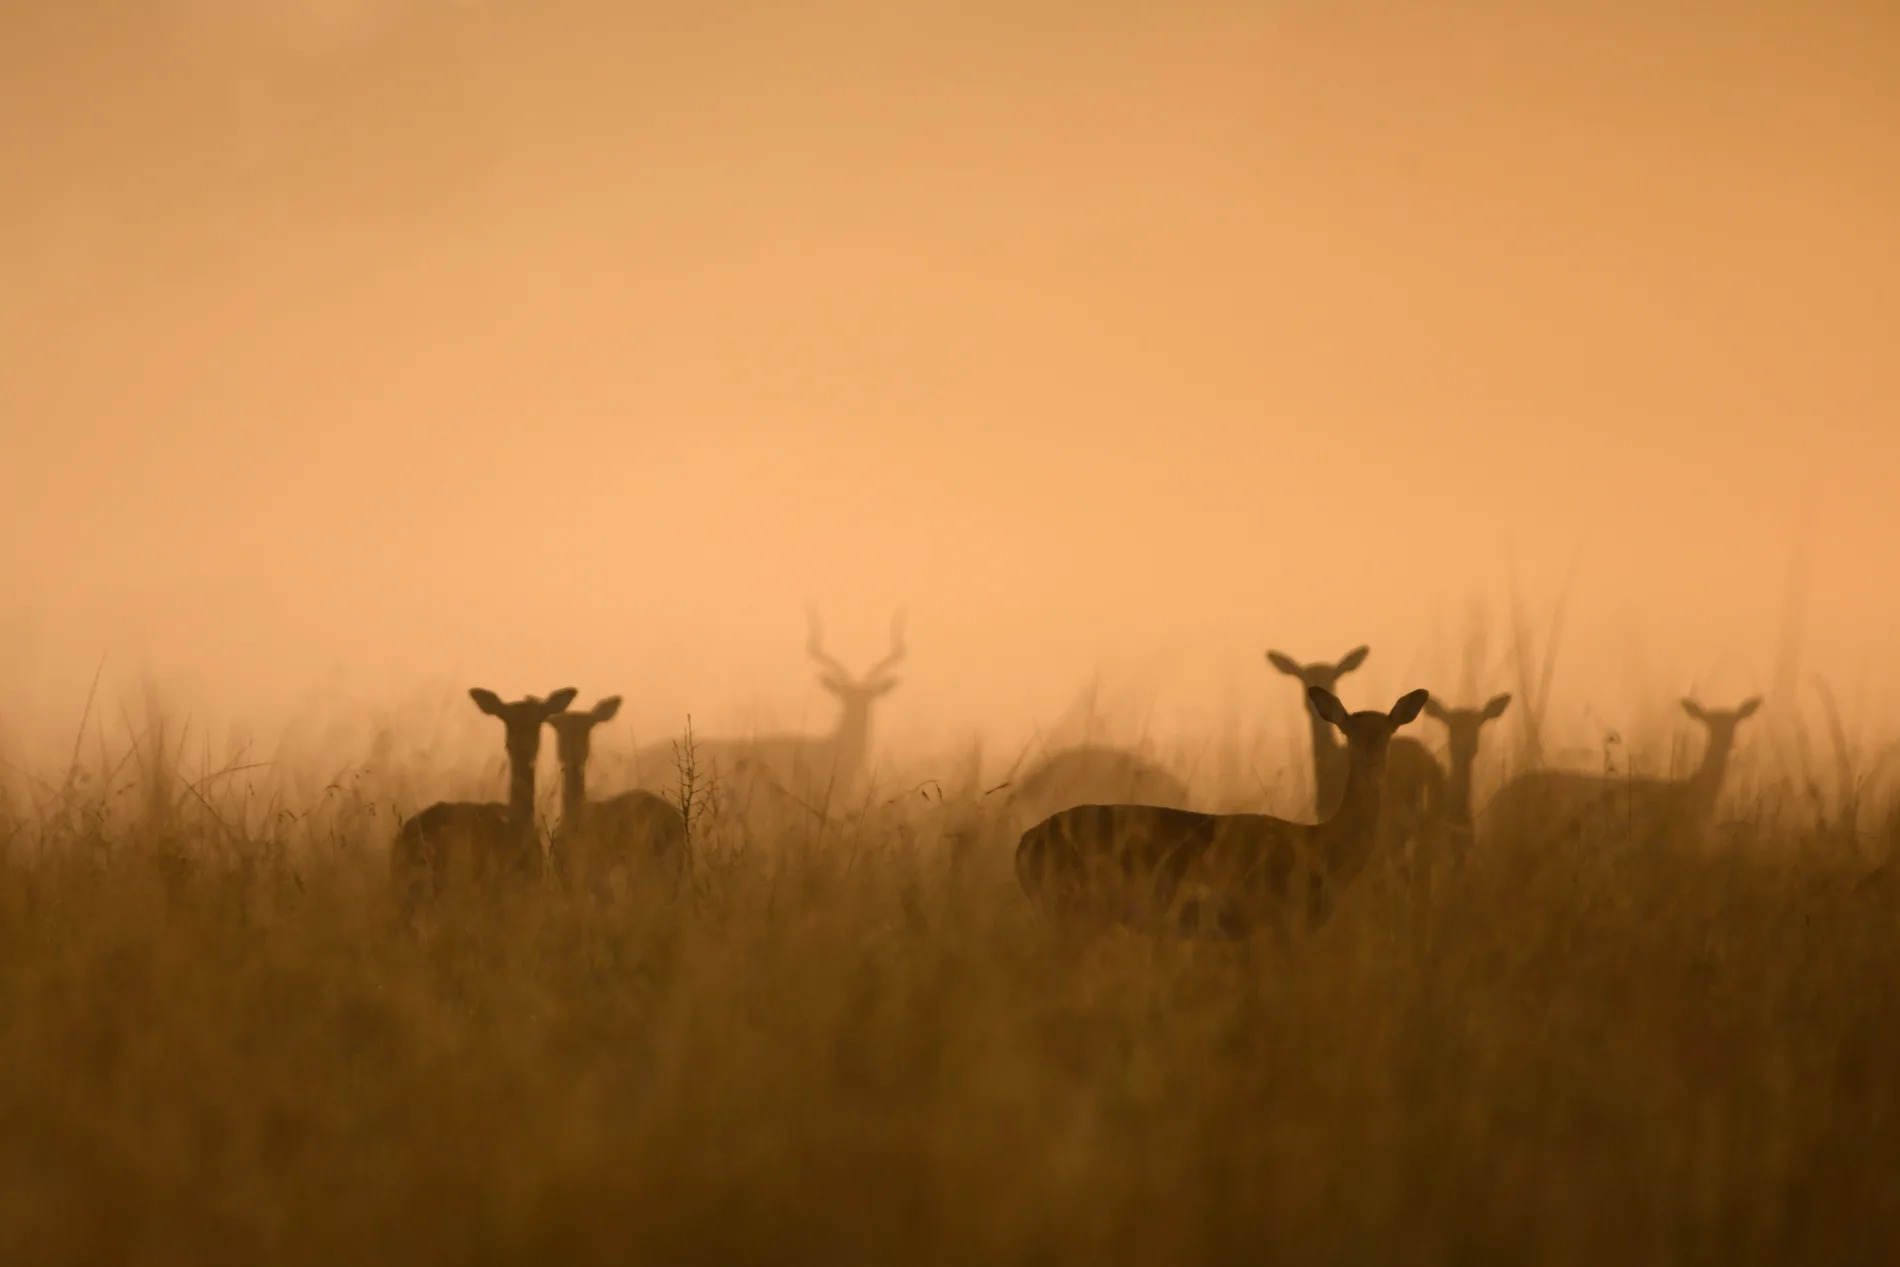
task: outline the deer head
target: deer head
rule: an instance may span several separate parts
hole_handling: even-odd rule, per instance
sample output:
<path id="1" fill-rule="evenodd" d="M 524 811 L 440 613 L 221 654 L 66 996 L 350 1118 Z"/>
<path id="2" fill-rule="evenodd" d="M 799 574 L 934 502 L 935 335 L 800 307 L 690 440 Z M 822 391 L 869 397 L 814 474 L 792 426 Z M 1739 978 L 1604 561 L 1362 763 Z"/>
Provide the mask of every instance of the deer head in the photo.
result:
<path id="1" fill-rule="evenodd" d="M 1308 701 L 1317 716 L 1341 731 L 1356 764 L 1376 768 L 1381 767 L 1391 739 L 1398 729 L 1414 720 L 1429 701 L 1429 693 L 1422 688 L 1404 694 L 1388 711 L 1370 710 L 1348 713 L 1335 695 L 1323 687 L 1309 686 L 1307 690 Z"/>
<path id="2" fill-rule="evenodd" d="M 560 712 L 547 717 L 547 723 L 555 732 L 557 743 L 557 757 L 564 767 L 584 767 L 590 757 L 592 728 L 617 716 L 622 698 L 616 695 L 603 698 L 590 710 L 582 712 Z"/>
<path id="3" fill-rule="evenodd" d="M 1467 765 L 1474 761 L 1479 748 L 1481 729 L 1485 724 L 1502 716 L 1513 698 L 1508 692 L 1494 697 L 1481 708 L 1444 708 L 1433 699 L 1424 706 L 1425 714 L 1444 725 L 1448 731 L 1450 758 L 1454 766 Z"/>
<path id="4" fill-rule="evenodd" d="M 901 609 L 893 617 L 890 636 L 891 644 L 888 654 L 859 677 L 855 677 L 838 661 L 823 650 L 821 628 L 816 608 L 808 609 L 808 654 L 820 667 L 818 680 L 827 690 L 841 699 L 848 709 L 855 706 L 868 708 L 868 703 L 893 689 L 899 681 L 888 672 L 902 661 L 906 653 L 904 641 L 904 617 Z"/>
<path id="5" fill-rule="evenodd" d="M 1701 774 L 1718 784 L 1739 724 L 1756 712 L 1762 702 L 1758 697 L 1752 697 L 1732 710 L 1706 709 L 1691 698 L 1681 699 L 1681 706 L 1688 715 L 1704 725 L 1709 731 Z"/>
<path id="6" fill-rule="evenodd" d="M 1681 699 L 1681 706 L 1689 716 L 1705 725 L 1709 729 L 1711 741 L 1731 740 L 1738 724 L 1756 712 L 1761 703 L 1760 697 L 1751 697 L 1733 710 L 1707 709 L 1691 698 Z"/>
<path id="7" fill-rule="evenodd" d="M 513 702 L 503 701 L 495 692 L 482 688 L 470 688 L 469 695 L 483 712 L 502 719 L 505 729 L 505 747 L 510 761 L 518 768 L 532 769 L 539 752 L 542 725 L 553 715 L 563 711 L 578 693 L 574 687 L 558 689 L 545 699 L 530 695 Z"/>
<path id="8" fill-rule="evenodd" d="M 1359 667 L 1369 654 L 1369 648 L 1363 645 L 1349 652 L 1336 663 L 1315 662 L 1303 665 L 1283 653 L 1273 650 L 1266 652 L 1268 662 L 1281 672 L 1299 679 L 1308 690 L 1315 688 L 1334 694 L 1339 678 Z"/>

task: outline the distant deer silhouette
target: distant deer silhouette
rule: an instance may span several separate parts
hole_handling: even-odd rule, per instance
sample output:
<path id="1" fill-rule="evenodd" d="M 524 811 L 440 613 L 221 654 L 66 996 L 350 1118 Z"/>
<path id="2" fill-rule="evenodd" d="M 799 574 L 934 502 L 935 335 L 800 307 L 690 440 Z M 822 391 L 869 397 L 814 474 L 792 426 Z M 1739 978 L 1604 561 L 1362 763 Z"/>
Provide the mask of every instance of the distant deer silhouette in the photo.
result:
<path id="1" fill-rule="evenodd" d="M 507 803 L 443 802 L 434 803 L 403 823 L 391 850 L 392 881 L 404 911 L 412 910 L 421 898 L 438 896 L 459 876 L 477 885 L 529 881 L 541 874 L 542 854 L 534 823 L 535 769 L 544 721 L 570 704 L 577 691 L 570 687 L 555 691 L 544 700 L 531 695 L 512 702 L 504 702 L 493 691 L 472 687 L 468 694 L 483 712 L 502 720 L 510 777 Z"/>
<path id="2" fill-rule="evenodd" d="M 1323 820 L 1334 812 L 1342 795 L 1349 764 L 1348 751 L 1336 740 L 1330 723 L 1308 705 L 1305 710 L 1310 731 L 1314 781 L 1314 815 Z M 1315 662 L 1303 664 L 1276 650 L 1266 651 L 1266 659 L 1277 670 L 1300 681 L 1304 704 L 1307 692 L 1314 688 L 1336 695 L 1340 678 L 1358 668 L 1369 655 L 1369 647 L 1363 645 L 1350 651 L 1335 663 Z"/>
<path id="3" fill-rule="evenodd" d="M 1161 767 L 1129 751 L 1107 745 L 1083 744 L 1061 749 L 1042 760 L 1021 778 L 1012 781 L 1005 803 L 1012 814 L 1021 816 L 1018 821 L 1038 821 L 1066 808 L 1087 803 L 1130 803 L 1184 809 L 1188 807 L 1188 789 L 1179 779 Z"/>
<path id="4" fill-rule="evenodd" d="M 1461 865 L 1472 840 L 1473 824 L 1471 793 L 1472 774 L 1484 725 L 1502 716 L 1513 698 L 1505 692 L 1494 697 L 1481 708 L 1444 708 L 1434 699 L 1427 702 L 1423 713 L 1444 725 L 1448 733 L 1448 769 L 1445 785 L 1442 846 L 1449 848 L 1453 866 Z"/>
<path id="5" fill-rule="evenodd" d="M 1422 689 L 1401 697 L 1390 711 L 1348 712 L 1329 691 L 1313 686 L 1306 692 L 1317 716 L 1345 733 L 1348 758 L 1345 782 L 1336 811 L 1318 824 L 1299 824 L 1262 814 L 1208 814 L 1144 805 L 1082 805 L 1063 810 L 1031 828 L 1020 840 L 1016 856 L 1016 876 L 1032 903 L 1054 920 L 1098 927 L 1112 923 L 1151 930 L 1214 931 L 1236 939 L 1267 928 L 1283 938 L 1301 915 L 1309 932 L 1327 922 L 1342 891 L 1360 874 L 1375 847 L 1390 741 L 1395 731 L 1415 718 L 1429 697 Z"/>
<path id="6" fill-rule="evenodd" d="M 683 874 L 686 848 L 686 825 L 681 810 L 660 796 L 644 790 L 629 791 L 601 801 L 588 801 L 585 781 L 593 728 L 618 714 L 621 698 L 609 695 L 587 712 L 560 712 L 547 718 L 555 732 L 562 777 L 562 821 L 549 846 L 554 872 L 559 882 L 605 895 L 618 874 L 627 884 L 639 884 L 644 877 L 660 878 L 674 892 Z"/>
<path id="7" fill-rule="evenodd" d="M 1391 740 L 1386 760 L 1380 841 L 1392 851 L 1387 856 L 1401 858 L 1438 831 L 1445 815 L 1445 774 L 1429 751 L 1418 741 L 1402 736 Z M 1334 694 L 1339 678 L 1361 666 L 1370 650 L 1362 644 L 1331 665 L 1322 661 L 1303 665 L 1281 652 L 1269 650 L 1265 657 L 1274 668 L 1299 680 L 1305 690 L 1314 766 L 1315 820 L 1324 820 L 1334 814 L 1340 802 L 1350 764 L 1348 747 L 1334 741 L 1332 729 L 1310 704 L 1312 687 Z"/>
<path id="8" fill-rule="evenodd" d="M 1507 692 L 1494 697 L 1481 708 L 1443 708 L 1434 699 L 1425 706 L 1424 713 L 1446 727 L 1449 739 L 1448 750 L 1449 769 L 1446 782 L 1446 801 L 1447 819 L 1454 825 L 1468 830 L 1472 823 L 1471 784 L 1475 759 L 1480 747 L 1480 733 L 1485 724 L 1502 717 L 1513 697 Z"/>
<path id="9" fill-rule="evenodd" d="M 906 655 L 902 612 L 892 618 L 890 652 L 858 678 L 822 649 L 820 624 L 815 612 L 810 613 L 807 653 L 820 667 L 818 682 L 841 701 L 841 710 L 836 727 L 830 735 L 767 735 L 747 739 L 699 740 L 693 744 L 697 762 L 703 767 L 710 765 L 730 794 L 733 784 L 759 779 L 799 797 L 820 797 L 853 789 L 863 771 L 870 744 L 871 705 L 899 683 L 889 673 Z M 676 754 L 672 741 L 642 747 L 634 759 L 641 782 L 651 787 L 675 768 Z"/>
<path id="10" fill-rule="evenodd" d="M 1760 698 L 1750 698 L 1733 710 L 1706 709 L 1691 698 L 1680 700 L 1684 712 L 1707 728 L 1707 740 L 1701 764 L 1684 778 L 1675 779 L 1553 770 L 1530 771 L 1511 779 L 1497 794 L 1481 816 L 1480 829 L 1487 853 L 1495 842 L 1528 846 L 1577 833 L 1594 823 L 1607 832 L 1651 840 L 1699 834 L 1708 825 L 1721 791 L 1738 726 L 1759 708 Z"/>

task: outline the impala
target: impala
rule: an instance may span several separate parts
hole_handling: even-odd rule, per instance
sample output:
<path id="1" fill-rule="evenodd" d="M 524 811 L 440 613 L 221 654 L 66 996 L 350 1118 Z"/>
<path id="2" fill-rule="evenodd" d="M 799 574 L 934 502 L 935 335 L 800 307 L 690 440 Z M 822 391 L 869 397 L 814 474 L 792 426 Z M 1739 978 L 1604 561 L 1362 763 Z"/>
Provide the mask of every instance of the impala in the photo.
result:
<path id="1" fill-rule="evenodd" d="M 1427 701 L 1425 715 L 1441 723 L 1448 732 L 1448 769 L 1445 782 L 1444 814 L 1437 824 L 1439 839 L 1430 842 L 1431 857 L 1426 860 L 1428 864 L 1444 857 L 1454 869 L 1462 867 L 1473 838 L 1473 819 L 1471 803 L 1472 775 L 1483 727 L 1503 715 L 1513 697 L 1506 693 L 1494 697 L 1480 708 L 1443 708 L 1434 700 Z"/>
<path id="2" fill-rule="evenodd" d="M 1446 780 L 1446 822 L 1455 831 L 1468 835 L 1472 829 L 1471 786 L 1473 770 L 1483 726 L 1503 715 L 1513 698 L 1508 692 L 1494 697 L 1481 708 L 1443 708 L 1434 699 L 1425 704 L 1425 715 L 1444 724 L 1448 733 L 1448 751 L 1449 767 Z"/>
<path id="3" fill-rule="evenodd" d="M 591 753 L 591 735 L 594 727 L 613 718 L 620 709 L 620 696 L 608 696 L 586 712 L 558 712 L 547 719 L 555 733 L 562 776 L 562 820 L 549 852 L 557 880 L 599 893 L 608 892 L 617 874 L 630 884 L 638 884 L 643 877 L 658 877 L 675 891 L 685 868 L 686 826 L 681 810 L 660 796 L 644 790 L 632 790 L 601 801 L 587 800 L 586 769 Z"/>
<path id="4" fill-rule="evenodd" d="M 1389 745 L 1396 729 L 1414 720 L 1429 697 L 1420 689 L 1401 697 L 1389 712 L 1347 712 L 1331 691 L 1310 686 L 1307 695 L 1316 715 L 1345 734 L 1347 761 L 1338 808 L 1322 823 L 1300 824 L 1262 814 L 1208 814 L 1147 805 L 1082 805 L 1059 812 L 1024 833 L 1015 856 L 1018 880 L 1033 903 L 1051 918 L 1158 930 L 1212 922 L 1227 937 L 1242 937 L 1265 927 L 1284 937 L 1299 914 L 1310 932 L 1327 922 L 1340 893 L 1360 874 L 1376 844 Z"/>
<path id="5" fill-rule="evenodd" d="M 403 909 L 410 910 L 424 893 L 438 897 L 453 878 L 463 877 L 477 884 L 527 881 L 539 876 L 542 856 L 534 824 L 535 772 L 543 723 L 570 703 L 577 692 L 572 687 L 557 690 L 544 700 L 531 695 L 508 703 L 491 691 L 473 687 L 468 694 L 483 712 L 500 719 L 504 726 L 504 746 L 510 768 L 509 797 L 507 803 L 443 802 L 434 803 L 403 823 L 391 850 L 391 876 Z"/>
<path id="6" fill-rule="evenodd" d="M 858 678 L 822 649 L 817 613 L 809 616 L 807 653 L 820 667 L 818 682 L 840 700 L 841 710 L 836 726 L 830 735 L 769 735 L 746 739 L 695 741 L 695 762 L 715 772 L 730 793 L 734 784 L 758 779 L 801 797 L 844 791 L 855 787 L 869 749 L 872 704 L 899 683 L 889 672 L 906 656 L 902 612 L 892 618 L 890 652 Z M 642 748 L 635 756 L 636 777 L 647 787 L 662 786 L 676 764 L 675 744 L 669 741 Z"/>
<path id="7" fill-rule="evenodd" d="M 1721 790 L 1738 726 L 1759 708 L 1760 698 L 1750 698 L 1733 710 L 1707 709 L 1691 698 L 1680 700 L 1684 712 L 1707 728 L 1706 746 L 1700 766 L 1681 779 L 1547 770 L 1528 772 L 1511 779 L 1493 799 L 1482 817 L 1484 840 L 1523 843 L 1571 835 L 1592 825 L 1634 838 L 1653 840 L 1669 836 L 1696 837 L 1708 824 Z"/>

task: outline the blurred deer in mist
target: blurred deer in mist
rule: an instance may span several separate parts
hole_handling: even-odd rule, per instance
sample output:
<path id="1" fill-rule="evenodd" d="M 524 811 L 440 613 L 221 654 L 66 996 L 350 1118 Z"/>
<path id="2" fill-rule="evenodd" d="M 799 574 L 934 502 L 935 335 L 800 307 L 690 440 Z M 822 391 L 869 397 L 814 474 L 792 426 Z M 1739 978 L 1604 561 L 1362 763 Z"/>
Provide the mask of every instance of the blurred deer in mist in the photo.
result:
<path id="1" fill-rule="evenodd" d="M 1000 781 L 984 795 L 1003 794 L 964 823 L 958 835 L 966 844 L 982 830 L 998 830 L 1013 843 L 1029 826 L 1065 809 L 1087 804 L 1142 804 L 1181 809 L 1189 809 L 1190 793 L 1185 783 L 1165 767 L 1129 748 L 1088 738 L 1086 732 L 1080 740 L 1052 750 L 1043 749 L 1038 760 L 1030 762 L 1031 751 L 1041 746 L 1033 740 L 1022 747 Z M 1092 686 L 1079 702 L 1085 726 L 1091 728 L 1098 717 L 1096 688 Z"/>
<path id="2" fill-rule="evenodd" d="M 569 687 L 552 692 L 545 700 L 531 695 L 509 703 L 484 688 L 470 688 L 469 695 L 481 711 L 502 720 L 510 780 L 507 803 L 437 802 L 402 823 L 391 850 L 391 881 L 403 912 L 412 912 L 424 897 L 439 897 L 453 885 L 526 884 L 540 879 L 543 857 L 534 822 L 536 766 L 543 726 L 549 717 L 564 710 L 578 692 Z"/>
<path id="3" fill-rule="evenodd" d="M 1327 923 L 1343 890 L 1356 879 L 1377 847 L 1389 747 L 1395 730 L 1415 719 L 1429 697 L 1423 689 L 1402 696 L 1389 712 L 1350 713 L 1324 688 L 1310 687 L 1306 693 L 1317 717 L 1345 733 L 1346 769 L 1338 803 L 1319 824 L 1295 823 L 1263 814 L 1210 814 L 1139 804 L 1089 804 L 1066 809 L 1032 827 L 1020 840 L 1016 855 L 1017 879 L 1034 906 L 1055 922 L 1094 928 L 1115 924 L 1151 930 L 1243 937 L 1264 929 L 1285 940 L 1297 918 L 1312 932 Z"/>
<path id="4" fill-rule="evenodd" d="M 1414 853 L 1432 846 L 1442 835 L 1447 809 L 1446 774 L 1424 744 L 1406 737 L 1394 737 L 1386 754 L 1379 838 L 1387 857 L 1407 866 L 1415 861 Z M 1333 740 L 1333 728 L 1311 705 L 1313 687 L 1334 695 L 1339 679 L 1359 667 L 1369 655 L 1369 647 L 1359 646 L 1332 664 L 1317 661 L 1303 665 L 1280 651 L 1268 650 L 1265 657 L 1274 668 L 1301 681 L 1306 702 L 1314 769 L 1315 819 L 1323 822 L 1336 812 L 1345 788 L 1351 760 L 1349 747 Z"/>
<path id="5" fill-rule="evenodd" d="M 1446 778 L 1445 812 L 1440 825 L 1444 834 L 1443 847 L 1435 850 L 1455 867 L 1462 866 L 1473 839 L 1473 817 L 1471 795 L 1473 769 L 1479 749 L 1482 727 L 1505 714 L 1512 698 L 1508 692 L 1494 697 L 1480 708 L 1445 708 L 1434 699 L 1425 704 L 1425 715 L 1441 723 L 1448 732 L 1448 770 Z"/>
<path id="6" fill-rule="evenodd" d="M 554 874 L 563 885 L 605 896 L 618 880 L 630 888 L 649 878 L 661 880 L 669 894 L 677 892 L 685 864 L 687 827 L 682 811 L 659 795 L 643 790 L 632 790 L 601 801 L 588 801 L 585 781 L 593 728 L 618 714 L 621 697 L 609 695 L 587 712 L 558 712 L 547 719 L 555 732 L 562 777 L 562 820 L 549 845 Z"/>
<path id="7" fill-rule="evenodd" d="M 1708 825 L 1721 791 L 1738 726 L 1760 708 L 1760 698 L 1750 698 L 1732 710 L 1708 709 L 1685 697 L 1680 707 L 1708 731 L 1701 765 L 1680 779 L 1552 770 L 1529 771 L 1510 780 L 1497 794 L 1480 817 L 1480 843 L 1485 854 L 1502 845 L 1531 850 L 1585 833 L 1605 837 L 1694 845 Z"/>
<path id="8" fill-rule="evenodd" d="M 1032 767 L 1027 774 L 1008 783 L 1004 804 L 1011 823 L 1031 824 L 1068 808 L 1086 804 L 1138 804 L 1177 809 L 1188 809 L 1189 793 L 1184 783 L 1168 771 L 1134 753 L 1108 745 L 1082 744 L 1060 749 Z"/>
<path id="9" fill-rule="evenodd" d="M 693 741 L 692 758 L 702 780 L 711 777 L 721 786 L 724 799 L 746 804 L 760 788 L 788 795 L 813 813 L 821 810 L 824 804 L 859 789 L 870 745 L 872 704 L 899 684 L 891 672 L 906 656 L 902 610 L 892 617 L 889 652 L 861 676 L 855 676 L 823 650 L 821 625 L 815 610 L 808 613 L 807 655 L 819 665 L 818 682 L 841 702 L 838 723 L 829 735 L 768 735 L 739 739 Z M 671 791 L 677 786 L 677 750 L 673 740 L 643 747 L 634 755 L 636 778 L 643 786 Z"/>

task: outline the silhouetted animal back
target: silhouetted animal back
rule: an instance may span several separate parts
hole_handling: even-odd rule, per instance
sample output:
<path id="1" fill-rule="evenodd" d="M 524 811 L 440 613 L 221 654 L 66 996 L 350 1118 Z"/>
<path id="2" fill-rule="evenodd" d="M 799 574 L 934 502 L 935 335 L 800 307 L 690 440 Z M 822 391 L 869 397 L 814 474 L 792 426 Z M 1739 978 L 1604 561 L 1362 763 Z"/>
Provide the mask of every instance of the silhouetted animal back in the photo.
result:
<path id="1" fill-rule="evenodd" d="M 516 885 L 531 883 L 538 877 L 542 858 L 531 823 L 525 827 L 515 822 L 506 805 L 478 802 L 439 802 L 404 821 L 391 850 L 391 868 L 399 909 L 413 912 L 422 902 L 437 899 L 452 891 L 466 892 L 490 889 L 499 884 Z"/>
<path id="2" fill-rule="evenodd" d="M 1201 892 L 1230 896 L 1218 905 L 1214 922 L 1226 936 L 1244 935 L 1248 925 L 1242 906 L 1261 906 L 1262 898 L 1284 905 L 1300 856 L 1299 826 L 1256 813 L 1217 815 L 1154 805 L 1071 805 L 1030 829 L 1016 848 L 1016 880 L 1043 916 L 1101 927 L 1115 923 L 1129 927 L 1160 927 L 1172 920 L 1199 924 Z M 1319 880 L 1316 873 L 1309 899 L 1309 924 L 1319 913 Z M 1184 899 L 1194 906 L 1184 914 Z"/>
<path id="3" fill-rule="evenodd" d="M 565 823 L 552 848 L 558 877 L 567 883 L 582 883 L 601 891 L 611 887 L 617 877 L 624 883 L 637 886 L 650 877 L 659 879 L 669 890 L 676 889 L 683 878 L 686 854 L 686 827 L 682 812 L 664 797 L 636 789 L 602 801 L 588 802 L 578 824 L 571 828 Z"/>
<path id="4" fill-rule="evenodd" d="M 1055 752 L 1010 787 L 1006 802 L 1020 819 L 1036 821 L 1067 808 L 1090 804 L 1126 804 L 1188 809 L 1189 794 L 1186 785 L 1168 771 L 1131 752 L 1103 745 L 1080 745 Z"/>

